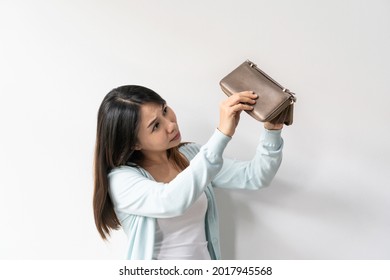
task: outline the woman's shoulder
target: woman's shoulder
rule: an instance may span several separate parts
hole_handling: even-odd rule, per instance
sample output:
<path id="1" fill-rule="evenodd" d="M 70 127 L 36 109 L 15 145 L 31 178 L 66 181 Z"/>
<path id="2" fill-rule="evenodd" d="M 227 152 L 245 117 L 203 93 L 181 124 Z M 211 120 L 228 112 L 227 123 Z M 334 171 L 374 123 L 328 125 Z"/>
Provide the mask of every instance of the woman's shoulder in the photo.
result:
<path id="1" fill-rule="evenodd" d="M 111 180 L 115 178 L 120 178 L 124 176 L 126 177 L 131 176 L 138 176 L 149 177 L 147 172 L 141 167 L 137 165 L 133 164 L 128 164 L 130 165 L 122 165 L 114 168 L 109 171 L 108 176 Z M 201 145 L 195 143 L 189 142 L 185 142 L 187 143 L 182 143 L 180 147 L 179 146 L 179 150 L 189 161 L 192 160 L 199 151 L 201 147 Z"/>
<path id="2" fill-rule="evenodd" d="M 142 176 L 147 177 L 147 175 L 143 168 L 140 167 L 135 165 L 121 165 L 110 170 L 108 174 L 108 178 L 110 179 L 119 178 L 125 176 L 137 176 L 141 175 Z"/>
<path id="3" fill-rule="evenodd" d="M 188 142 L 190 143 L 182 143 L 179 149 L 179 150 L 189 161 L 192 160 L 199 151 L 201 147 L 202 146 L 196 143 Z"/>

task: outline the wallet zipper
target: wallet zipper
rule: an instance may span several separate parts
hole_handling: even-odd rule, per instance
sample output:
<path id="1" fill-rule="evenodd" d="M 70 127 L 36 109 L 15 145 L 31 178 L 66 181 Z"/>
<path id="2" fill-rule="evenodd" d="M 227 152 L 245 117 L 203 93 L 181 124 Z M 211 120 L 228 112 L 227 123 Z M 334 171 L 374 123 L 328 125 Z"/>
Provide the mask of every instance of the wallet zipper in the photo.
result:
<path id="1" fill-rule="evenodd" d="M 295 101 L 296 103 L 296 98 L 295 93 L 292 92 L 288 89 L 284 87 L 273 79 L 263 71 L 259 68 L 258 68 L 256 64 L 249 60 L 247 60 L 247 62 L 251 68 L 255 69 L 257 71 L 263 75 L 273 83 L 277 86 L 284 92 L 290 95 L 291 103 L 292 105 Z"/>

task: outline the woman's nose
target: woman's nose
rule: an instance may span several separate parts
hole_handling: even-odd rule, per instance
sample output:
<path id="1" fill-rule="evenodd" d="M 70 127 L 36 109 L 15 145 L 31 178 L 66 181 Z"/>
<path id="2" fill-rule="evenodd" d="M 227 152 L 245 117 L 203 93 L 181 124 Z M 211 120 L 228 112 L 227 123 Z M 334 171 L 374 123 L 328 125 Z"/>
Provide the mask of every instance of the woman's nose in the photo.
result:
<path id="1" fill-rule="evenodd" d="M 168 133 L 172 133 L 175 132 L 176 128 L 176 123 L 171 121 L 169 121 L 168 124 L 167 129 Z"/>

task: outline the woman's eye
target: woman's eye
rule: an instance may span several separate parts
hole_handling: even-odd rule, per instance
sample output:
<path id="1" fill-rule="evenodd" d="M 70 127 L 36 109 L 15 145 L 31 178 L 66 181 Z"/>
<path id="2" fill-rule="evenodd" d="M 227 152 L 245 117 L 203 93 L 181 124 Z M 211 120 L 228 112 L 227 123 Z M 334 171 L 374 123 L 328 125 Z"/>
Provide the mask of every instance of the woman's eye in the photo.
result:
<path id="1" fill-rule="evenodd" d="M 163 110 L 163 114 L 166 114 L 168 110 L 168 107 L 166 105 Z"/>
<path id="2" fill-rule="evenodd" d="M 156 123 L 153 127 L 153 131 L 156 131 L 154 130 L 158 129 L 160 124 L 158 123 Z"/>

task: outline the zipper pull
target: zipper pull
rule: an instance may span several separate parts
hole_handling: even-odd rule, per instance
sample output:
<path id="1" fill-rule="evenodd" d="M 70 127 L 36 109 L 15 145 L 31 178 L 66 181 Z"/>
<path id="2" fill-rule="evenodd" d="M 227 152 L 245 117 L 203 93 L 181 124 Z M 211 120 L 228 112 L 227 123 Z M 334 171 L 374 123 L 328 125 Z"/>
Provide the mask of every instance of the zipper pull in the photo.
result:
<path id="1" fill-rule="evenodd" d="M 295 93 L 291 92 L 289 89 L 285 88 L 284 87 L 282 91 L 286 93 L 290 94 L 292 102 L 291 104 L 297 101 L 295 100 L 297 99 L 295 95 Z"/>
<path id="2" fill-rule="evenodd" d="M 253 68 L 253 67 L 257 67 L 257 65 L 248 59 L 247 60 L 246 62 L 250 65 L 249 66 Z"/>

